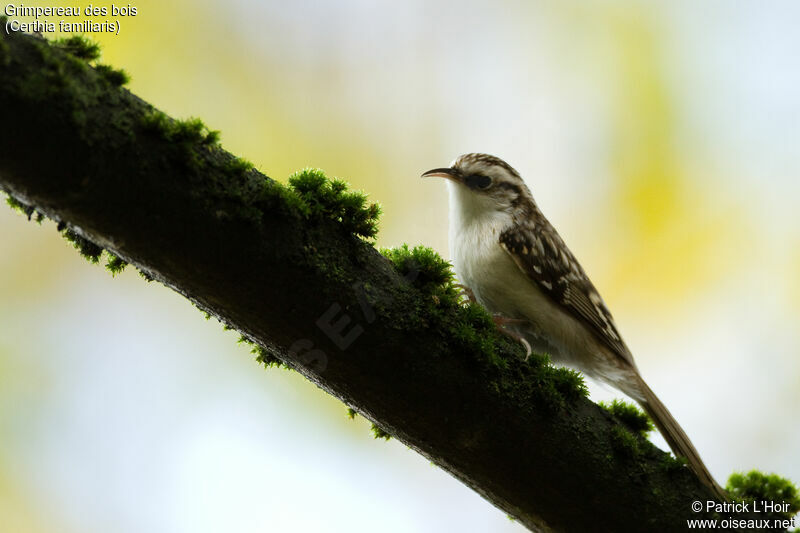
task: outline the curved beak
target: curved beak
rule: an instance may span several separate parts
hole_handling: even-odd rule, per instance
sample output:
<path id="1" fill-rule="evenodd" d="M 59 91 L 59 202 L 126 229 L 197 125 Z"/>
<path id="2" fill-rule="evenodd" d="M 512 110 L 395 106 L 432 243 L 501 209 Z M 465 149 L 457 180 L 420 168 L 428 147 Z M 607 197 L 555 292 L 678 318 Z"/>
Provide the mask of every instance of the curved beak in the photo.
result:
<path id="1" fill-rule="evenodd" d="M 444 168 L 438 168 L 430 170 L 422 174 L 421 177 L 425 178 L 428 177 L 440 177 L 449 179 L 453 181 L 460 182 L 462 181 L 461 174 L 457 169 L 448 167 Z"/>

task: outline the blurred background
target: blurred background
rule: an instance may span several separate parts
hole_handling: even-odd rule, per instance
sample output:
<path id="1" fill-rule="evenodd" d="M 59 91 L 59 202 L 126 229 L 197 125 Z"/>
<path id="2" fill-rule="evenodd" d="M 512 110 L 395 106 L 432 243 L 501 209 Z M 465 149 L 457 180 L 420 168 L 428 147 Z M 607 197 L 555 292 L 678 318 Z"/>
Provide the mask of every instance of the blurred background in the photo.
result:
<path id="1" fill-rule="evenodd" d="M 800 480 L 800 327 L 800 97 L 798 3 L 774 2 L 592 0 L 580 2 L 470 1 L 171 1 L 137 0 L 137 16 L 122 18 L 119 36 L 96 34 L 107 62 L 132 74 L 130 90 L 176 118 L 199 117 L 222 134 L 223 146 L 279 181 L 304 166 L 320 167 L 366 191 L 385 208 L 378 245 L 427 244 L 447 256 L 447 200 L 444 183 L 420 181 L 419 174 L 472 150 L 493 153 L 513 164 L 526 179 L 539 204 L 579 258 L 609 304 L 645 378 L 685 428 L 716 477 L 724 483 L 731 471 L 755 468 Z M 345 407 L 292 372 L 262 369 L 237 339 L 169 289 L 142 281 L 131 269 L 116 278 L 82 260 L 47 221 L 41 227 L 0 206 L 0 518 L 8 532 L 415 531 L 522 532 L 506 515 L 399 442 L 374 441 L 364 420 L 348 421 Z M 614 391 L 591 385 L 594 400 L 616 398 Z M 36 1 L 26 6 L 89 5 L 81 2 Z"/>

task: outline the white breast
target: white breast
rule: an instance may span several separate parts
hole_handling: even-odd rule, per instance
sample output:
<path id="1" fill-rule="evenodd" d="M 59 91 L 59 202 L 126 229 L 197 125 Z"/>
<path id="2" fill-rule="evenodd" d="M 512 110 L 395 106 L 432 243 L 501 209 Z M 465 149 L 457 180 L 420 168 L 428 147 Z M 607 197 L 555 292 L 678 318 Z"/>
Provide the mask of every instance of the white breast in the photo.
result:
<path id="1" fill-rule="evenodd" d="M 482 200 L 459 184 L 449 184 L 451 199 L 449 240 L 451 256 L 458 279 L 473 291 L 477 300 L 492 313 L 509 318 L 524 319 L 526 323 L 506 326 L 526 338 L 536 352 L 549 354 L 554 361 L 591 371 L 596 356 L 602 348 L 596 338 L 577 320 L 564 310 L 539 288 L 538 284 L 524 273 L 499 243 L 500 234 L 511 225 L 511 215 L 477 204 Z"/>

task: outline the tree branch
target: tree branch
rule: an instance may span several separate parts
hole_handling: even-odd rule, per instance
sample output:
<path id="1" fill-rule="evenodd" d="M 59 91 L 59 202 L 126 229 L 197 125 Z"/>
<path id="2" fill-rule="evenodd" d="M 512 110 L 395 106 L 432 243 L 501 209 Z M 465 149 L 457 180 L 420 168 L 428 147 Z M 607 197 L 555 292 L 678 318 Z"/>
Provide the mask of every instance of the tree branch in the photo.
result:
<path id="1" fill-rule="evenodd" d="M 14 34 L 0 39 L 0 109 L 4 110 L 0 139 L 0 187 L 17 199 L 129 262 L 231 326 L 443 468 L 532 530 L 583 531 L 685 531 L 685 519 L 705 517 L 691 512 L 690 502 L 713 498 L 688 469 L 624 427 L 607 412 L 586 399 L 571 372 L 551 367 L 538 358 L 522 362 L 520 349 L 498 334 L 480 309 L 453 304 L 423 265 L 396 268 L 328 207 L 269 179 L 215 145 L 215 139 L 195 123 L 176 123 L 118 85 L 118 80 L 36 37 Z"/>

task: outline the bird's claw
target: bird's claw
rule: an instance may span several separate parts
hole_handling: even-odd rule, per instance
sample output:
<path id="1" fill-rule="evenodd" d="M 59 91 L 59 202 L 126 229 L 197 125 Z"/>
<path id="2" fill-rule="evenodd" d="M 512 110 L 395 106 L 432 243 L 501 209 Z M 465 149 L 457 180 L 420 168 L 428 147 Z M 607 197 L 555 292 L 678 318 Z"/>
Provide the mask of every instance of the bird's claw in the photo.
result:
<path id="1" fill-rule="evenodd" d="M 501 315 L 493 315 L 492 319 L 498 328 L 504 327 L 508 325 L 518 325 L 527 323 L 527 320 L 523 319 L 505 317 Z"/>
<path id="2" fill-rule="evenodd" d="M 505 328 L 508 325 L 518 325 L 528 322 L 524 319 L 511 318 L 498 315 L 493 315 L 493 321 L 500 332 L 520 343 L 524 346 L 526 353 L 524 361 L 527 361 L 532 353 L 531 347 L 528 341 L 521 335 Z"/>
<path id="3" fill-rule="evenodd" d="M 477 303 L 477 300 L 472 289 L 465 285 L 461 284 L 454 284 L 455 287 L 461 289 L 461 296 L 465 296 L 469 302 L 473 303 Z"/>

